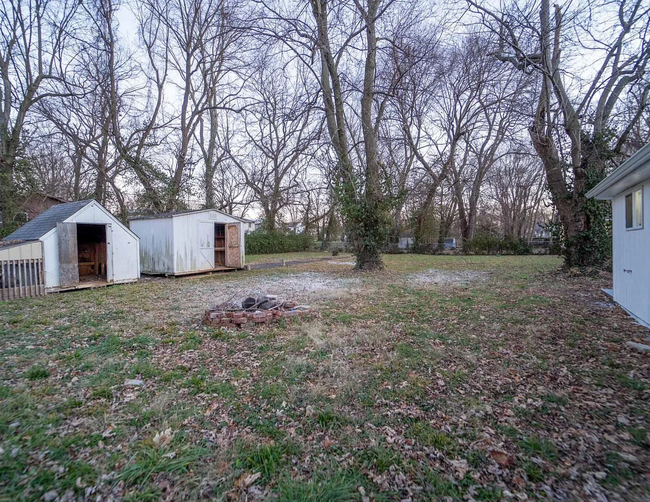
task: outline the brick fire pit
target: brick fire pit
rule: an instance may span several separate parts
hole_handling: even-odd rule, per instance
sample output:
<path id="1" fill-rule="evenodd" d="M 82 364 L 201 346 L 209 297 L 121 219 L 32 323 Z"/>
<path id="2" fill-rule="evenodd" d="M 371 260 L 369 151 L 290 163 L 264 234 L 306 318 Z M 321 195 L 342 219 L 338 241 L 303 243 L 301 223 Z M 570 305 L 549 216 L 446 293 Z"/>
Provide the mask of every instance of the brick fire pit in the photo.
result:
<path id="1" fill-rule="evenodd" d="M 203 320 L 206 325 L 218 327 L 240 327 L 247 324 L 267 324 L 280 319 L 290 320 L 295 317 L 306 317 L 312 314 L 311 306 L 299 305 L 291 301 L 277 301 L 277 297 L 270 295 L 266 295 L 255 298 L 249 296 L 241 303 L 226 302 L 206 311 Z"/>

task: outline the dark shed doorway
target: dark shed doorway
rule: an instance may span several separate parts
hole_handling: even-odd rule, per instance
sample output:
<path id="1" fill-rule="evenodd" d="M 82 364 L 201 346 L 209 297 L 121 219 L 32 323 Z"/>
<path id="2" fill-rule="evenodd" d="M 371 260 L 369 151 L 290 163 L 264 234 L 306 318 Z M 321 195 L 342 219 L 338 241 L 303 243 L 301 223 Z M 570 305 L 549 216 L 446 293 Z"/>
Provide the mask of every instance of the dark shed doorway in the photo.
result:
<path id="1" fill-rule="evenodd" d="M 214 234 L 215 238 L 214 247 L 214 268 L 226 267 L 226 241 L 225 224 L 215 223 L 214 226 Z"/>
<path id="2" fill-rule="evenodd" d="M 107 281 L 107 250 L 106 225 L 98 224 L 77 224 L 78 264 L 80 282 Z"/>

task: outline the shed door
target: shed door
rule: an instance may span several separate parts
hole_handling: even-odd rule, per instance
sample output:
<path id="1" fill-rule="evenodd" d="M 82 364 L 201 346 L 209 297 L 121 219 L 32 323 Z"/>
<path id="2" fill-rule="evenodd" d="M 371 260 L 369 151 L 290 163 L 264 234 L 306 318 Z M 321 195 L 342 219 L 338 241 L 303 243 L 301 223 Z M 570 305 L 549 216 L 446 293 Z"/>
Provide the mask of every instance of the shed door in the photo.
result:
<path id="1" fill-rule="evenodd" d="M 114 282 L 114 252 L 113 239 L 112 224 L 109 222 L 106 226 L 106 276 L 107 282 Z"/>
<path id="2" fill-rule="evenodd" d="M 215 266 L 214 261 L 214 222 L 198 222 L 198 241 L 199 251 L 198 270 L 212 269 Z"/>
<path id="3" fill-rule="evenodd" d="M 78 253 L 77 238 L 77 227 L 76 223 L 57 223 L 57 229 L 59 256 L 60 288 L 69 288 L 77 286 L 79 282 Z"/>
<path id="4" fill-rule="evenodd" d="M 227 267 L 236 268 L 242 268 L 241 249 L 240 228 L 240 224 L 236 223 L 227 225 L 227 242 L 226 265 Z"/>

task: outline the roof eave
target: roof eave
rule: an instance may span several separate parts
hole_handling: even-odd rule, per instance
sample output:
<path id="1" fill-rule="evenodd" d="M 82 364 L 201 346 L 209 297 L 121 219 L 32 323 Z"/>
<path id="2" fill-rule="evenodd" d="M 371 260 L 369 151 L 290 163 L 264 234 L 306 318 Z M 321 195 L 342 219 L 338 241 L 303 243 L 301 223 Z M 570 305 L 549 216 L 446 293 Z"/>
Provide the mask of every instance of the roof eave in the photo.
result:
<path id="1" fill-rule="evenodd" d="M 610 200 L 618 194 L 632 187 L 650 177 L 650 143 L 648 143 L 633 155 L 614 171 L 586 194 L 587 198 L 595 198 L 599 200 Z"/>

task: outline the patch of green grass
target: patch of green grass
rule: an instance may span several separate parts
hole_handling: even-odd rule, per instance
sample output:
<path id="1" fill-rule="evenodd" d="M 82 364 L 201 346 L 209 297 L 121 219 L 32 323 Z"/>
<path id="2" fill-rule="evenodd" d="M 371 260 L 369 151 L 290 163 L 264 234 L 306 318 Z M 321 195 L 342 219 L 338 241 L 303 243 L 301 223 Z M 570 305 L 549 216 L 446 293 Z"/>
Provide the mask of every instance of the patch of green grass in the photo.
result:
<path id="1" fill-rule="evenodd" d="M 166 448 L 159 448 L 143 442 L 137 452 L 133 460 L 123 468 L 116 478 L 123 481 L 128 485 L 141 484 L 148 481 L 156 474 L 162 473 L 175 474 L 181 474 L 187 472 L 195 462 L 209 455 L 210 451 L 204 448 L 186 446 L 172 451 L 171 446 Z"/>
<path id="2" fill-rule="evenodd" d="M 606 457 L 605 464 L 607 468 L 607 475 L 603 483 L 611 487 L 618 486 L 635 476 L 634 472 L 629 467 L 616 452 L 607 452 Z"/>
<path id="3" fill-rule="evenodd" d="M 623 386 L 632 390 L 642 391 L 646 390 L 647 386 L 641 381 L 623 374 L 617 374 L 616 377 L 617 379 Z"/>
<path id="4" fill-rule="evenodd" d="M 439 472 L 427 469 L 423 481 L 426 493 L 431 497 L 430 500 L 440 500 L 444 498 L 449 498 L 454 501 L 463 499 L 463 489 L 454 482 L 441 475 Z"/>
<path id="5" fill-rule="evenodd" d="M 557 449 L 554 443 L 547 440 L 543 440 L 536 436 L 531 436 L 521 440 L 518 443 L 522 451 L 528 455 L 537 455 L 547 460 L 552 461 L 556 460 L 558 456 Z"/>
<path id="6" fill-rule="evenodd" d="M 498 430 L 507 437 L 514 440 L 518 438 L 520 434 L 520 432 L 516 427 L 512 426 L 504 426 L 499 424 L 498 426 L 497 424 L 497 430 Z"/>
<path id="7" fill-rule="evenodd" d="M 139 487 L 136 489 L 127 493 L 124 497 L 124 502 L 153 502 L 161 500 L 162 494 L 160 488 L 153 486 L 155 487 Z"/>
<path id="8" fill-rule="evenodd" d="M 205 391 L 206 393 L 218 395 L 225 399 L 233 399 L 237 397 L 237 388 L 232 384 L 228 382 L 209 382 L 206 386 Z"/>
<path id="9" fill-rule="evenodd" d="M 256 388 L 254 392 L 261 399 L 270 401 L 274 401 L 278 400 L 287 396 L 287 390 L 286 386 L 280 383 L 274 382 L 261 382 Z"/>
<path id="10" fill-rule="evenodd" d="M 183 335 L 183 340 L 180 346 L 181 351 L 193 350 L 197 350 L 201 345 L 202 339 L 199 333 L 194 331 L 192 332 L 188 332 Z"/>
<path id="11" fill-rule="evenodd" d="M 320 410 L 316 412 L 315 421 L 322 429 L 329 430 L 340 427 L 345 421 L 343 417 L 331 410 L 331 408 L 327 408 L 324 410 Z"/>
<path id="12" fill-rule="evenodd" d="M 449 452 L 453 451 L 456 445 L 455 441 L 447 435 L 432 427 L 428 424 L 424 422 L 417 422 L 407 430 L 406 436 L 414 439 L 423 446 L 432 447 L 444 452 Z"/>
<path id="13" fill-rule="evenodd" d="M 481 450 L 468 450 L 464 455 L 467 460 L 469 465 L 474 468 L 478 469 L 488 463 L 488 459 L 485 453 Z"/>
<path id="14" fill-rule="evenodd" d="M 474 492 L 474 496 L 475 500 L 488 501 L 499 501 L 503 499 L 503 492 L 499 489 L 495 487 L 489 485 L 487 486 L 478 486 Z"/>
<path id="15" fill-rule="evenodd" d="M 146 379 L 157 377 L 161 374 L 161 370 L 153 365 L 147 361 L 143 361 L 136 363 L 129 368 L 129 376 L 134 377 L 140 376 Z"/>
<path id="16" fill-rule="evenodd" d="M 358 457 L 363 467 L 368 468 L 372 468 L 381 474 L 389 470 L 391 466 L 395 465 L 399 466 L 401 463 L 400 455 L 394 450 L 390 448 L 379 445 L 362 450 L 359 454 Z"/>
<path id="17" fill-rule="evenodd" d="M 49 371 L 45 368 L 39 365 L 35 365 L 31 367 L 26 373 L 26 377 L 31 381 L 40 380 L 45 379 L 49 377 Z"/>
<path id="18" fill-rule="evenodd" d="M 640 446 L 650 446 L 650 442 L 648 439 L 648 434 L 646 429 L 642 428 L 628 427 L 627 430 L 631 437 L 632 437 L 632 441 L 636 444 Z"/>
<path id="19" fill-rule="evenodd" d="M 555 394 L 550 393 L 543 396 L 542 395 L 542 400 L 548 403 L 551 403 L 556 404 L 559 406 L 565 406 L 569 403 L 567 398 L 563 396 L 559 396 Z"/>
<path id="20" fill-rule="evenodd" d="M 535 483 L 542 482 L 544 479 L 544 473 L 541 467 L 537 464 L 531 461 L 525 461 L 522 466 L 527 477 L 529 481 Z"/>
<path id="21" fill-rule="evenodd" d="M 164 382 L 169 382 L 180 381 L 186 376 L 190 369 L 189 367 L 182 365 L 177 365 L 173 370 L 167 371 L 162 374 L 161 380 Z"/>
<path id="22" fill-rule="evenodd" d="M 104 399 L 111 400 L 113 396 L 112 392 L 110 388 L 103 386 L 105 387 L 100 387 L 93 390 L 91 394 L 91 399 Z"/>
<path id="23" fill-rule="evenodd" d="M 281 443 L 266 444 L 254 447 L 248 446 L 243 446 L 235 462 L 235 467 L 237 468 L 260 473 L 264 479 L 268 481 L 274 475 L 289 462 L 288 457 L 298 452 L 297 447 L 292 443 L 286 441 Z"/>
<path id="24" fill-rule="evenodd" d="M 224 329 L 220 328 L 217 328 L 210 331 L 210 338 L 215 340 L 226 341 L 227 341 L 232 338 L 232 334 L 228 331 Z"/>
<path id="25" fill-rule="evenodd" d="M 398 356 L 402 358 L 417 362 L 421 361 L 423 357 L 421 349 L 407 343 L 398 343 L 395 347 Z"/>
<path id="26" fill-rule="evenodd" d="M 278 484 L 278 500 L 284 502 L 346 502 L 357 498 L 358 494 L 355 480 L 349 478 L 342 474 L 340 477 L 335 476 L 322 480 L 318 479 L 309 481 L 294 479 L 287 477 L 283 478 Z"/>

